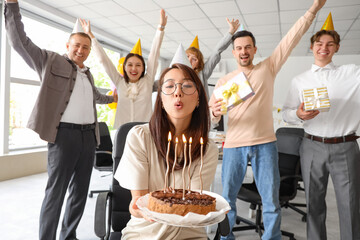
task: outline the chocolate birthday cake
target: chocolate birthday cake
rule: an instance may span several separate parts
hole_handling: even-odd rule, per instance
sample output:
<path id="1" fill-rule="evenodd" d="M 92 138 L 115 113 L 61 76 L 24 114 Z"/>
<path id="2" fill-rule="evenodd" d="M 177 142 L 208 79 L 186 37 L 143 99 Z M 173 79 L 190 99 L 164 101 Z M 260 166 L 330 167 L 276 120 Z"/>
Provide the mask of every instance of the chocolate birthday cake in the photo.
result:
<path id="1" fill-rule="evenodd" d="M 198 192 L 186 190 L 185 197 L 183 200 L 183 189 L 176 189 L 174 193 L 171 189 L 167 189 L 166 191 L 162 190 L 151 192 L 149 196 L 148 209 L 155 212 L 173 214 L 184 216 L 188 213 L 191 212 L 205 215 L 212 211 L 216 211 L 216 199 L 206 194 L 202 194 Z"/>

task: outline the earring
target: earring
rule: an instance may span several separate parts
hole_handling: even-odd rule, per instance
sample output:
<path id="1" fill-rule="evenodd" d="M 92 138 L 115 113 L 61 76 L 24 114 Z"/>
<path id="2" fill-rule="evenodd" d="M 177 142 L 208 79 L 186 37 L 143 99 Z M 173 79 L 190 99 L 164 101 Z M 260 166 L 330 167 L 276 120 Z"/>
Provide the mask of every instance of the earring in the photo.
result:
<path id="1" fill-rule="evenodd" d="M 197 109 L 199 106 L 199 99 L 196 106 Z"/>

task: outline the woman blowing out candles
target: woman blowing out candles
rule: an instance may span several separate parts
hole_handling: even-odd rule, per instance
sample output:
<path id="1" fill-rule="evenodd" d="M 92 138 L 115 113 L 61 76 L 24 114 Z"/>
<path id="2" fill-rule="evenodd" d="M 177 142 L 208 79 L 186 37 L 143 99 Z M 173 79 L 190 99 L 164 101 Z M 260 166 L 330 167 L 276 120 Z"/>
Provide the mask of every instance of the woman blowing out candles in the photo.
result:
<path id="1" fill-rule="evenodd" d="M 170 226 L 147 219 L 138 208 L 136 204 L 138 198 L 150 192 L 164 189 L 164 182 L 169 182 L 168 186 L 173 186 L 177 189 L 183 189 L 182 171 L 184 163 L 183 141 L 178 141 L 177 151 L 175 154 L 175 138 L 182 139 L 182 134 L 192 137 L 191 155 L 192 163 L 190 167 L 191 183 L 191 189 L 201 189 L 200 176 L 200 137 L 204 138 L 204 150 L 202 174 L 204 191 L 209 189 L 215 174 L 218 158 L 218 151 L 215 143 L 208 139 L 209 123 L 209 114 L 205 90 L 196 73 L 190 68 L 181 64 L 175 64 L 169 68 L 165 69 L 160 78 L 157 97 L 153 114 L 149 124 L 135 126 L 129 133 L 122 158 L 114 177 L 118 180 L 121 186 L 131 191 L 132 197 L 129 209 L 132 216 L 126 227 L 122 232 L 124 239 L 185 239 L 189 238 L 196 239 L 207 239 L 205 228 L 191 228 Z M 174 174 L 175 182 L 171 174 L 167 174 L 167 159 L 169 163 L 169 168 L 172 169 L 175 157 L 177 157 Z M 168 156 L 167 155 L 169 130 L 173 134 Z M 189 184 L 188 177 L 185 184 Z M 169 177 L 166 181 L 165 176 Z"/>

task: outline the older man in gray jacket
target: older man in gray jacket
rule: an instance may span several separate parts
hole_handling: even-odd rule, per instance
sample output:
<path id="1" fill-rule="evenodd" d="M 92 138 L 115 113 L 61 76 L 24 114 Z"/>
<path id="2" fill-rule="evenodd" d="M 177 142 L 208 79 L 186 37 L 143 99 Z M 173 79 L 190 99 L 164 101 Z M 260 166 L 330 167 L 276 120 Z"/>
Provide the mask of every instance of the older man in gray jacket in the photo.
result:
<path id="1" fill-rule="evenodd" d="M 60 239 L 76 239 L 76 229 L 82 216 L 85 206 L 96 146 L 99 144 L 99 131 L 95 103 L 109 103 L 114 101 L 114 97 L 100 94 L 94 85 L 94 81 L 89 69 L 83 64 L 90 52 L 91 46 L 91 40 L 85 33 L 72 33 L 67 44 L 67 54 L 61 55 L 51 51 L 41 49 L 32 42 L 25 34 L 17 0 L 6 0 L 5 11 L 5 24 L 8 38 L 12 47 L 19 53 L 29 66 L 37 72 L 41 81 L 40 91 L 28 123 L 28 127 L 37 132 L 42 139 L 48 141 L 48 181 L 40 215 L 40 223 L 39 240 L 56 240 L 56 232 L 66 191 L 69 186 L 69 196 L 67 200 L 66 208 L 61 230 Z"/>

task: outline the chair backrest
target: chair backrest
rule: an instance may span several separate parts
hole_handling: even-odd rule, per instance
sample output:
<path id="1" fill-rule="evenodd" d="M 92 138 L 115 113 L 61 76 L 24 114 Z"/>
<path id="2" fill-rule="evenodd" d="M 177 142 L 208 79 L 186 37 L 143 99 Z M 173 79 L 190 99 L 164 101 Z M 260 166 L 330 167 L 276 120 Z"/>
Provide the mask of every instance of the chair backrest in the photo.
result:
<path id="1" fill-rule="evenodd" d="M 300 164 L 300 156 L 299 151 L 303 136 L 304 136 L 304 130 L 300 128 L 287 128 L 279 128 L 276 132 L 278 152 L 279 154 L 279 166 L 280 176 L 282 180 L 280 187 L 280 201 L 289 201 L 296 197 L 298 181 L 301 179 Z"/>
<path id="2" fill-rule="evenodd" d="M 129 220 L 130 220 L 129 205 L 132 198 L 129 190 L 121 187 L 118 182 L 115 178 L 113 178 L 112 189 L 112 217 L 111 221 L 112 223 L 112 227 L 115 232 L 120 232 L 126 225 Z M 113 170 L 114 175 L 120 161 L 123 154 L 124 149 L 127 135 L 131 128 L 137 125 L 143 124 L 146 122 L 129 122 L 131 123 L 126 123 L 119 127 L 119 128 L 116 132 L 114 139 L 113 158 L 114 161 Z"/>
<path id="3" fill-rule="evenodd" d="M 111 153 L 112 151 L 113 146 L 111 138 L 107 124 L 104 122 L 99 122 L 100 142 L 100 144 L 96 150 L 95 155 L 94 168 L 95 168 L 101 171 L 112 171 L 112 168 L 113 162 L 111 154 L 103 153 L 107 152 Z"/>

